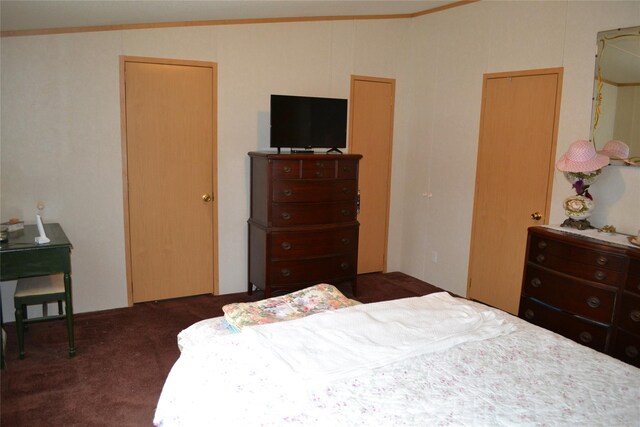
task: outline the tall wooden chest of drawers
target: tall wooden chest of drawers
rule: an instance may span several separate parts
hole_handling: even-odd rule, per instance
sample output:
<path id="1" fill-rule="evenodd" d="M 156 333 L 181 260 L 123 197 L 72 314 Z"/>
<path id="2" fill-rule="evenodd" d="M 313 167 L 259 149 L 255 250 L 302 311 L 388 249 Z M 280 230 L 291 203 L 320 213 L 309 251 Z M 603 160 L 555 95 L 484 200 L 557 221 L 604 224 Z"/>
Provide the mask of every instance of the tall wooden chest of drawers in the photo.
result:
<path id="1" fill-rule="evenodd" d="M 288 291 L 324 282 L 334 284 L 350 281 L 355 295 L 356 284 L 359 223 L 356 218 L 358 190 L 358 165 L 361 155 L 345 154 L 280 154 L 257 152 L 250 152 L 251 170 L 251 206 L 249 224 L 249 274 L 248 293 L 252 292 L 254 286 L 264 291 L 266 299 L 275 291 Z"/>
<path id="2" fill-rule="evenodd" d="M 519 317 L 631 364 L 640 367 L 640 250 L 633 247 L 586 237 L 578 234 L 546 227 L 531 227 L 529 231 L 519 313 Z"/>

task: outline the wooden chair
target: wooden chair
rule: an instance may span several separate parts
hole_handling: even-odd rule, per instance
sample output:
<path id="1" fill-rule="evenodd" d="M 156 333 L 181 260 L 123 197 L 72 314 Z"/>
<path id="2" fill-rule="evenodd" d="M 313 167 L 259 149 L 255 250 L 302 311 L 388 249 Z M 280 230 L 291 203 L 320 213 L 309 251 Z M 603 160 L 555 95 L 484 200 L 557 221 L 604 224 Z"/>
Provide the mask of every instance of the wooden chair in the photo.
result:
<path id="1" fill-rule="evenodd" d="M 73 310 L 65 305 L 65 309 L 63 314 L 62 305 L 63 301 L 70 301 L 66 295 L 64 283 L 63 274 L 54 274 L 54 275 L 25 278 L 18 279 L 14 297 L 16 328 L 18 337 L 19 353 L 20 359 L 24 359 L 25 355 L 24 346 L 24 333 L 28 324 L 32 323 L 55 320 L 66 319 L 69 337 L 71 334 L 70 325 L 72 325 Z M 27 313 L 27 306 L 33 305 L 42 304 L 42 308 L 43 316 L 35 318 L 28 318 Z M 58 314 L 48 314 L 48 303 L 57 302 L 58 306 Z"/>

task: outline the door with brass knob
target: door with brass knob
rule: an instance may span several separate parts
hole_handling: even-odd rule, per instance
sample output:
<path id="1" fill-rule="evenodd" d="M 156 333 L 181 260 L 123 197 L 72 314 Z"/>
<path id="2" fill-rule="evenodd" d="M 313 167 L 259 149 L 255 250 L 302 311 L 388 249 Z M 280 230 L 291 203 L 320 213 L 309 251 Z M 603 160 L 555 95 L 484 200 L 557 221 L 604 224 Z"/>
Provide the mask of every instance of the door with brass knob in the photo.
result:
<path id="1" fill-rule="evenodd" d="M 528 227 L 543 224 L 548 215 L 551 186 L 554 169 L 554 147 L 559 115 L 562 69 L 547 69 L 489 74 L 484 75 L 481 118 L 470 254 L 467 298 L 475 299 L 514 314 L 518 314 Z"/>
<path id="2" fill-rule="evenodd" d="M 129 304 L 194 295 L 215 293 L 217 284 L 216 209 L 212 192 L 216 187 L 215 167 L 215 96 L 216 64 L 205 62 L 165 60 L 151 58 L 122 57 L 123 72 L 122 82 L 125 92 L 123 110 L 125 114 L 126 186 L 125 197 Z"/>

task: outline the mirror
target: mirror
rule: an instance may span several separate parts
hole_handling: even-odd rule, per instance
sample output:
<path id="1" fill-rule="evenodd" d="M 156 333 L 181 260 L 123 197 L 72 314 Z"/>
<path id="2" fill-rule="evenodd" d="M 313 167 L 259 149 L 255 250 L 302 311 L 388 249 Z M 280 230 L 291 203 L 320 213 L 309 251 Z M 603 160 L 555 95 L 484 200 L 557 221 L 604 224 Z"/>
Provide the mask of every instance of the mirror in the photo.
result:
<path id="1" fill-rule="evenodd" d="M 597 51 L 595 69 L 591 139 L 597 150 L 601 150 L 608 141 L 613 140 L 621 141 L 629 146 L 629 153 L 626 161 L 612 159 L 612 165 L 629 165 L 640 166 L 640 26 L 600 32 L 597 36 Z"/>

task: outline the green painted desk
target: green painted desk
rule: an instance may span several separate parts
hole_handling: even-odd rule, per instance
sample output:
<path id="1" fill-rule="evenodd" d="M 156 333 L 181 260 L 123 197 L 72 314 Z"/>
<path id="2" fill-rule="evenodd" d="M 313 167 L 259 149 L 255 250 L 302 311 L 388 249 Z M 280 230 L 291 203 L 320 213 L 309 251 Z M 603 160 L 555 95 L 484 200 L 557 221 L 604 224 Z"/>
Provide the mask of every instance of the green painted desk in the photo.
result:
<path id="1" fill-rule="evenodd" d="M 0 281 L 16 280 L 22 278 L 60 273 L 64 273 L 65 299 L 65 309 L 72 313 L 71 263 L 70 256 L 72 245 L 59 224 L 54 223 L 50 224 L 44 224 L 45 232 L 51 242 L 44 244 L 36 244 L 34 238 L 39 235 L 36 225 L 25 225 L 24 230 L 9 234 L 9 241 L 0 247 Z M 69 341 L 69 356 L 73 357 L 75 353 L 73 327 L 73 317 L 69 316 L 67 322 Z M 1 300 L 0 301 L 0 322 L 2 321 Z M 1 362 L 4 367 L 3 355 Z"/>

